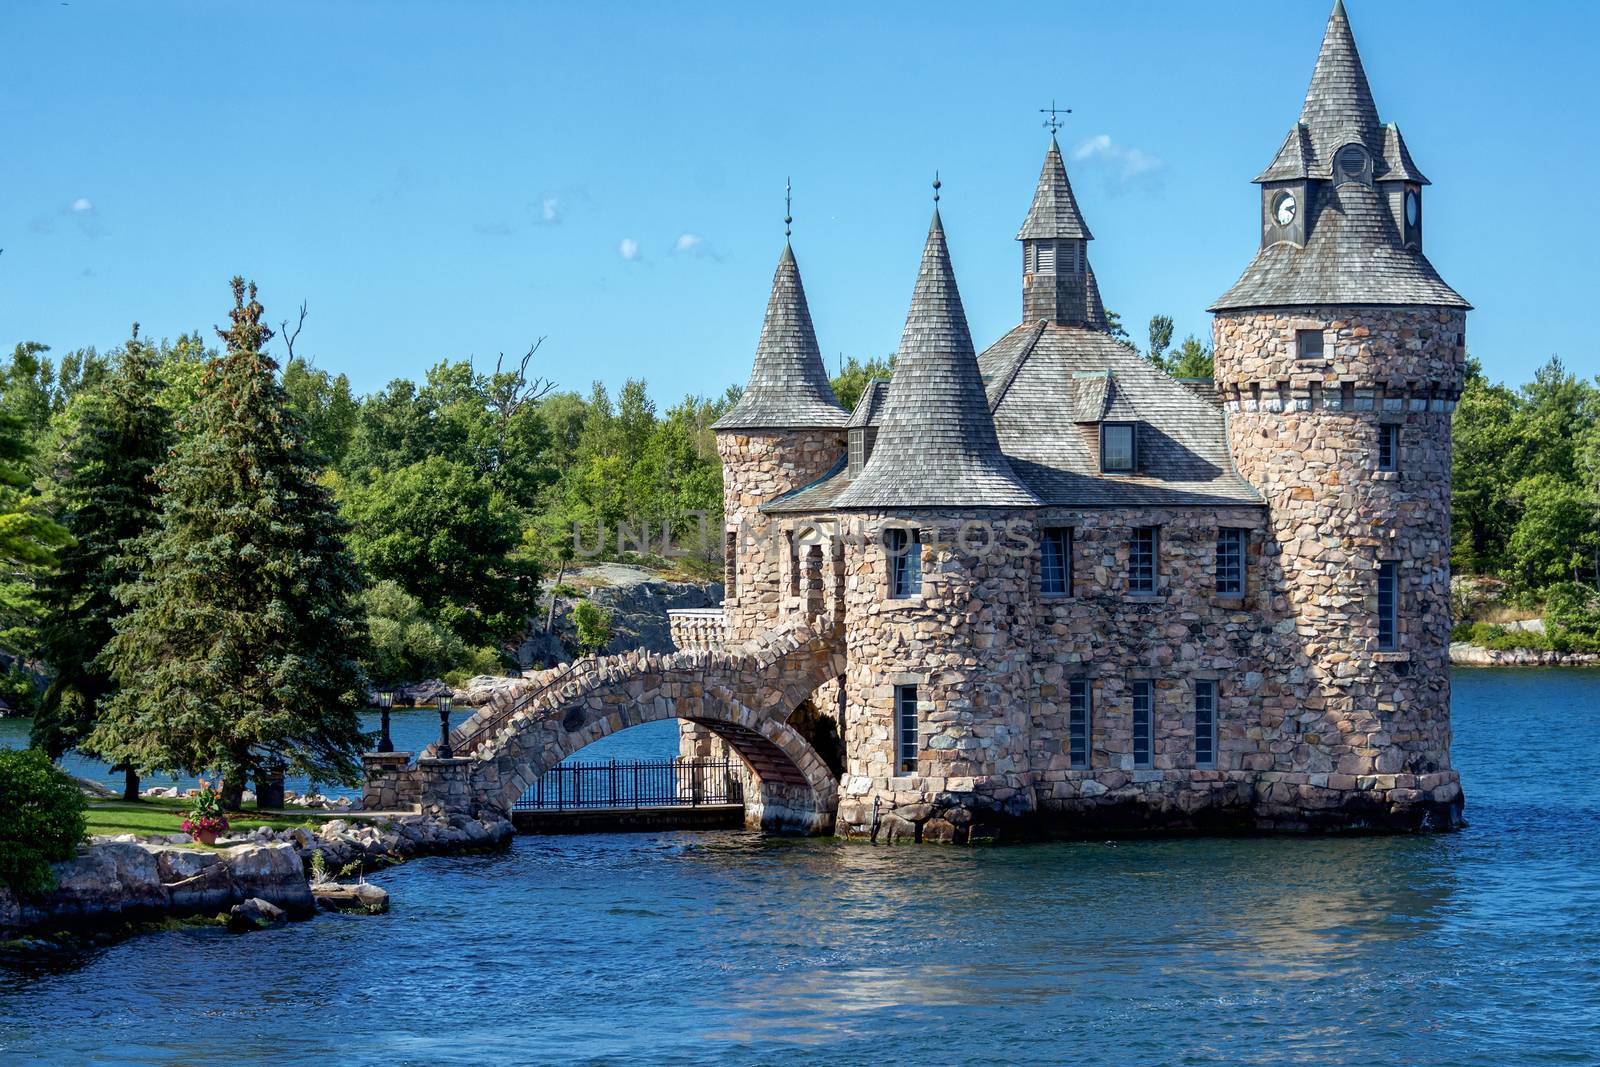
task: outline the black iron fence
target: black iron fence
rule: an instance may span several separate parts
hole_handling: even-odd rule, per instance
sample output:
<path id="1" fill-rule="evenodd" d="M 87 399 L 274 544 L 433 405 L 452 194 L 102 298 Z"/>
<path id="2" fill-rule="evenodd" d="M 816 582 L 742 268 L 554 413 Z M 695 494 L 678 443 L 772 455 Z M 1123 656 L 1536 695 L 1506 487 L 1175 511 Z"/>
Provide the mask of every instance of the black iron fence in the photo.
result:
<path id="1" fill-rule="evenodd" d="M 696 806 L 744 803 L 744 785 L 740 766 L 732 760 L 669 760 L 562 764 L 548 771 L 514 803 L 515 810 L 551 810 Z"/>

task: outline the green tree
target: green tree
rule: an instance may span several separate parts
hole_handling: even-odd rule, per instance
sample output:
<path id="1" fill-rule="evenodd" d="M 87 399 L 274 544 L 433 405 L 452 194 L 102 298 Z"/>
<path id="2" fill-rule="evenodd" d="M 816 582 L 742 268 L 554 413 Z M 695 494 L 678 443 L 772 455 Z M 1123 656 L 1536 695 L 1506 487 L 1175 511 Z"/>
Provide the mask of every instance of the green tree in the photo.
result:
<path id="1" fill-rule="evenodd" d="M 1145 357 L 1158 366 L 1166 366 L 1165 353 L 1172 341 L 1174 330 L 1174 323 L 1171 317 L 1163 315 L 1156 315 L 1151 318 L 1148 329 L 1149 335 L 1149 347 Z"/>
<path id="2" fill-rule="evenodd" d="M 350 547 L 371 578 L 392 580 L 422 602 L 425 611 L 471 646 L 515 638 L 536 602 L 538 563 L 522 554 L 522 513 L 484 478 L 460 461 L 439 454 L 374 478 L 369 484 L 347 488 L 345 507 L 355 526 Z"/>
<path id="3" fill-rule="evenodd" d="M 37 641 L 32 628 L 45 611 L 38 595 L 39 581 L 56 567 L 58 552 L 72 543 L 68 532 L 45 514 L 41 501 L 31 490 L 33 455 L 22 416 L 0 409 L 0 643 L 12 649 L 32 647 Z"/>
<path id="4" fill-rule="evenodd" d="M 1600 550 L 1595 497 L 1586 486 L 1544 471 L 1519 481 L 1513 490 L 1522 510 L 1507 546 L 1510 567 L 1520 586 L 1537 590 L 1553 582 L 1577 581 L 1579 574 L 1593 567 Z"/>
<path id="5" fill-rule="evenodd" d="M 335 467 L 342 465 L 355 430 L 359 407 L 351 392 L 349 380 L 344 374 L 334 375 L 313 367 L 303 359 L 295 358 L 287 362 L 283 370 L 282 384 L 289 403 L 299 415 L 306 430 L 310 451 Z"/>
<path id="6" fill-rule="evenodd" d="M 271 336 L 253 287 L 235 277 L 230 329 L 220 331 L 227 351 L 208 365 L 194 405 L 180 426 L 179 443 L 156 474 L 160 491 L 158 525 L 134 547 L 148 561 L 140 577 L 121 591 L 129 610 L 119 618 L 103 659 L 120 687 L 106 702 L 88 744 L 106 758 L 145 770 L 224 771 L 226 804 L 236 809 L 245 779 L 287 770 L 322 780 L 355 780 L 363 740 L 357 710 L 365 701 L 366 628 L 356 601 L 363 582 L 344 545 L 346 529 L 305 445 L 305 431 L 278 382 L 276 364 L 262 349 Z"/>
<path id="7" fill-rule="evenodd" d="M 1214 361 L 1212 349 L 1193 335 L 1188 335 L 1178 348 L 1170 353 L 1162 364 L 1169 374 L 1176 378 L 1210 378 L 1214 376 Z"/>
<path id="8" fill-rule="evenodd" d="M 53 505 L 74 542 L 60 553 L 59 568 L 44 583 L 40 597 L 48 613 L 40 629 L 39 654 L 55 673 L 32 725 L 31 743 L 56 759 L 67 749 L 79 747 L 91 731 L 100 702 L 115 689 L 111 676 L 95 659 L 110 640 L 123 607 L 114 591 L 135 579 L 143 560 L 127 547 L 154 527 L 156 513 L 154 471 L 166 456 L 171 443 L 171 423 L 158 398 L 163 384 L 155 377 L 159 353 L 138 337 L 136 328 L 101 387 L 79 394 L 67 408 L 67 427 L 53 467 Z M 125 798 L 138 799 L 138 776 L 130 765 L 126 768 Z"/>
<path id="9" fill-rule="evenodd" d="M 1488 382 L 1477 359 L 1468 357 L 1464 387 L 1452 420 L 1454 447 L 1452 505 L 1453 564 L 1464 573 L 1495 574 L 1506 565 L 1506 547 L 1517 521 L 1520 505 L 1513 489 L 1530 462 L 1530 443 L 1518 428 L 1522 404 L 1517 394 L 1506 386 Z"/>
<path id="10" fill-rule="evenodd" d="M 868 385 L 874 379 L 891 377 L 894 363 L 894 355 L 885 360 L 873 358 L 863 363 L 853 356 L 847 359 L 836 376 L 830 380 L 836 397 L 845 409 L 853 411 Z"/>
<path id="11" fill-rule="evenodd" d="M 371 585 L 362 593 L 362 605 L 369 625 L 371 653 L 366 672 L 373 685 L 391 687 L 439 677 L 468 661 L 467 649 L 455 634 L 426 615 L 420 600 L 408 594 L 396 581 L 382 580 Z"/>
<path id="12" fill-rule="evenodd" d="M 0 883 L 21 894 L 43 894 L 55 888 L 58 882 L 50 863 L 72 858 L 87 829 L 86 802 L 76 783 L 41 751 L 0 749 L 0 810 L 6 814 L 0 821 Z"/>

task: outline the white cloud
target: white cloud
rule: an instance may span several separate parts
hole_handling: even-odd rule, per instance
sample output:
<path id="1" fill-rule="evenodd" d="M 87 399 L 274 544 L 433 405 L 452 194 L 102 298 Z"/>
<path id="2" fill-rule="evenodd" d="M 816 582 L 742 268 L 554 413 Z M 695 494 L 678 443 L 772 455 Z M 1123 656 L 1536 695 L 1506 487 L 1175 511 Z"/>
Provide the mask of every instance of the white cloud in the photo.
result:
<path id="1" fill-rule="evenodd" d="M 626 261 L 634 261 L 638 258 L 639 250 L 637 241 L 631 237 L 622 239 L 619 245 L 619 254 Z"/>
<path id="2" fill-rule="evenodd" d="M 1153 182 L 1166 165 L 1161 158 L 1144 150 L 1115 142 L 1110 135 L 1101 133 L 1078 144 L 1071 155 L 1074 160 L 1106 168 L 1108 182 L 1114 186 L 1126 186 L 1139 182 Z"/>
<path id="3" fill-rule="evenodd" d="M 561 203 L 559 198 L 555 196 L 546 196 L 540 201 L 539 212 L 541 221 L 548 224 L 554 224 L 560 220 L 560 213 Z"/>
<path id="4" fill-rule="evenodd" d="M 84 213 L 92 211 L 94 206 L 90 200 L 80 196 L 71 203 L 71 211 L 78 213 Z"/>
<path id="5" fill-rule="evenodd" d="M 685 232 L 678 237 L 673 248 L 675 253 L 690 253 L 695 251 L 704 244 L 703 238 L 696 234 Z"/>

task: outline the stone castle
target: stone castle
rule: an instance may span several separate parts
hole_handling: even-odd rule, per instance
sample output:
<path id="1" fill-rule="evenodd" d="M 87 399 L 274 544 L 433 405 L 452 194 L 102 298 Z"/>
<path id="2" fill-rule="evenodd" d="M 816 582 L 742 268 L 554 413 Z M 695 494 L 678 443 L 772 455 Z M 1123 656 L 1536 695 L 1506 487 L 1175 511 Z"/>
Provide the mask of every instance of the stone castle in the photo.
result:
<path id="1" fill-rule="evenodd" d="M 871 383 L 852 412 L 839 406 L 824 369 L 794 254 L 784 246 L 747 389 L 715 428 L 724 470 L 726 597 L 721 615 L 674 620 L 682 646 L 745 645 L 796 619 L 832 642 L 836 669 L 789 719 L 837 775 L 837 833 L 957 841 L 1005 834 L 1009 826 L 1088 833 L 1114 829 L 1445 829 L 1459 824 L 1463 797 L 1450 760 L 1449 589 L 1451 414 L 1463 384 L 1465 303 L 1423 255 L 1422 176 L 1396 125 L 1381 123 L 1342 3 L 1333 9 L 1300 116 L 1260 176 L 1260 251 L 1214 306 L 1215 380 L 1175 380 L 1111 335 L 1087 248 L 1091 239 L 1053 136 L 1022 230 L 1022 322 L 979 354 L 973 346 L 936 204 L 892 377 Z M 685 755 L 728 748 L 727 732 L 686 722 Z"/>

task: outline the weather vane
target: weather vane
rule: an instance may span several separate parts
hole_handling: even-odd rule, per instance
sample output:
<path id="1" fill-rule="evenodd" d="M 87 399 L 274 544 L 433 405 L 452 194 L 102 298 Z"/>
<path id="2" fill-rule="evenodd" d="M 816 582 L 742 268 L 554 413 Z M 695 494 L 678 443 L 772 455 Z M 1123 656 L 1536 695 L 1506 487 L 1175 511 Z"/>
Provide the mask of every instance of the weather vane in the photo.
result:
<path id="1" fill-rule="evenodd" d="M 792 184 L 790 179 L 786 177 L 786 185 L 785 200 L 786 204 L 785 227 L 785 233 L 786 239 L 790 237 L 791 233 L 792 215 Z"/>
<path id="2" fill-rule="evenodd" d="M 1067 108 L 1058 108 L 1052 98 L 1051 106 L 1046 109 L 1039 109 L 1040 113 L 1051 116 L 1043 124 L 1054 136 L 1056 132 L 1063 124 L 1057 117 L 1058 113 L 1071 114 L 1073 109 Z"/>
<path id="3" fill-rule="evenodd" d="M 936 205 L 940 199 L 940 194 L 941 182 L 938 176 L 937 169 L 932 185 L 934 192 L 933 198 Z"/>

